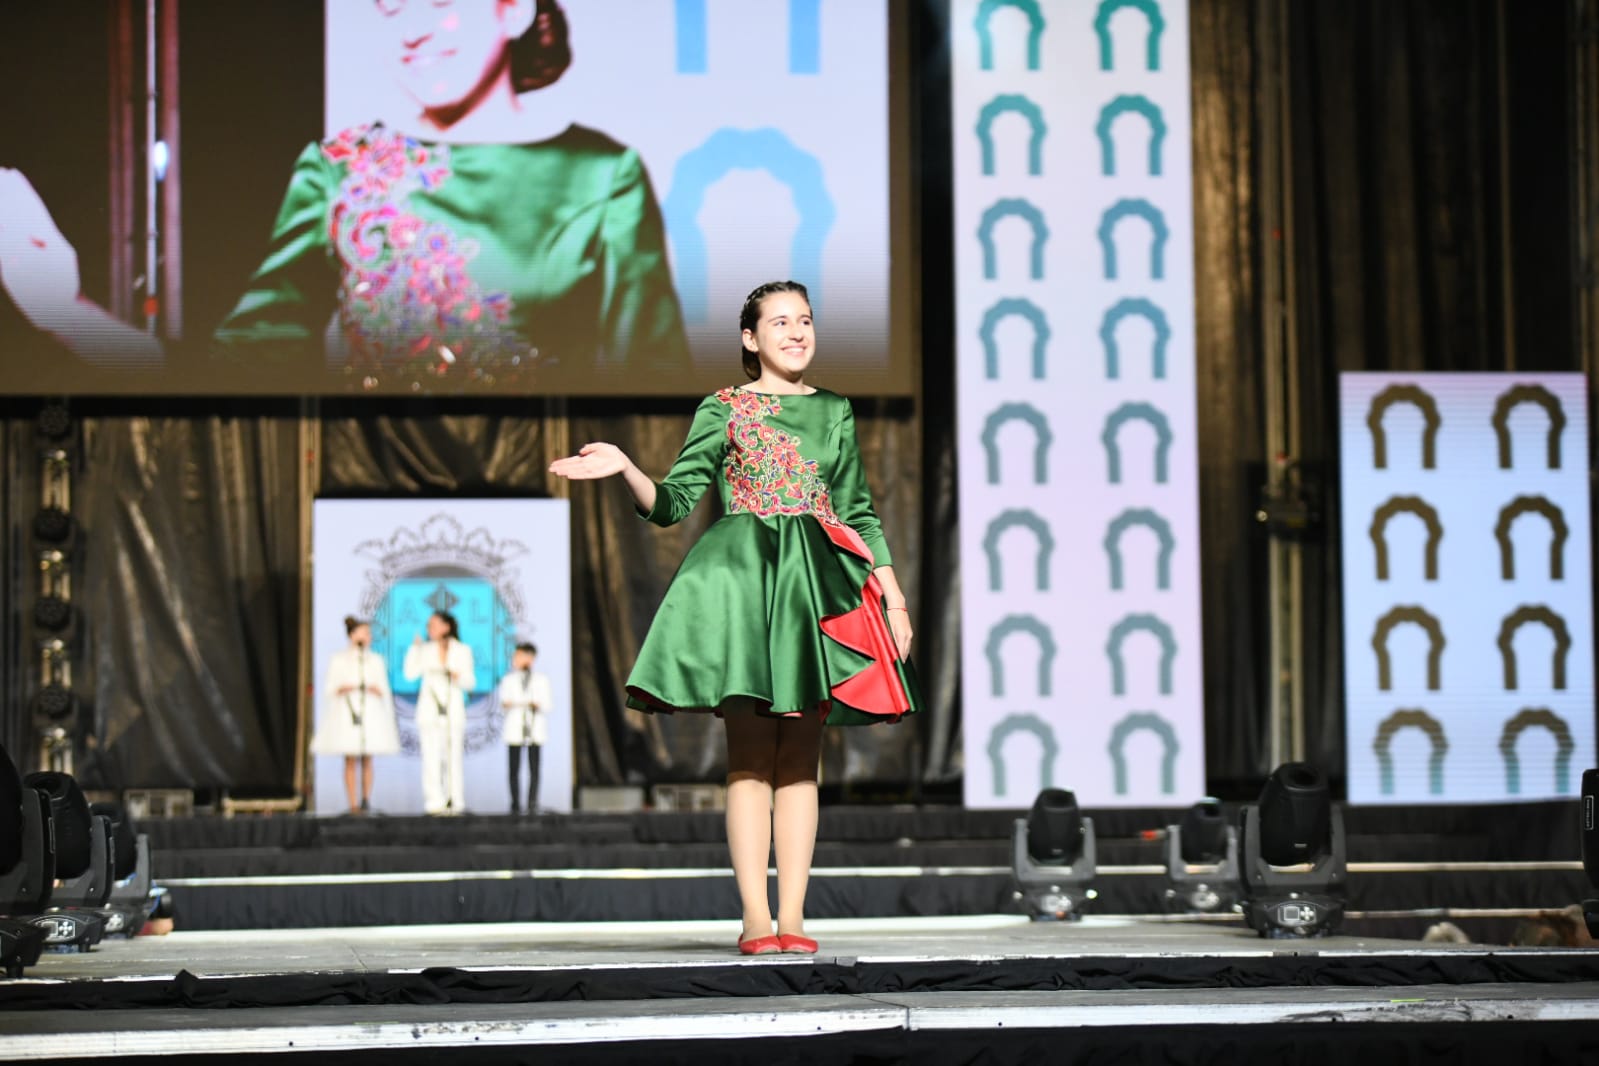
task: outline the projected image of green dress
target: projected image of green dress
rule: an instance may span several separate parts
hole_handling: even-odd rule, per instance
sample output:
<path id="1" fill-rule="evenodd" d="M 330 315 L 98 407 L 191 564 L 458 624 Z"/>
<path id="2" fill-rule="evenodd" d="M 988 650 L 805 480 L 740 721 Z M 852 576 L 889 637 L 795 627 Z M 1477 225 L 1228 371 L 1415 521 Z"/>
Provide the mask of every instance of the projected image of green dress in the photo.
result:
<path id="1" fill-rule="evenodd" d="M 921 706 L 911 664 L 898 658 L 874 568 L 892 563 L 866 481 L 849 400 L 823 389 L 807 395 L 774 395 L 729 387 L 701 401 L 682 451 L 659 488 L 647 520 L 666 527 L 686 517 L 714 481 L 724 513 L 697 541 L 674 576 L 627 681 L 628 705 L 650 711 L 715 710 L 735 697 L 751 698 L 767 714 L 824 713 L 827 723 L 851 725 L 897 720 Z"/>
<path id="2" fill-rule="evenodd" d="M 681 314 L 667 261 L 663 220 L 638 153 L 593 130 L 574 125 L 548 140 L 526 144 L 447 144 L 426 142 L 377 125 L 352 128 L 301 153 L 274 227 L 269 253 L 214 339 L 222 354 L 300 360 L 329 348 L 329 365 L 371 369 L 428 366 L 579 369 L 583 367 L 674 372 L 689 367 Z"/>

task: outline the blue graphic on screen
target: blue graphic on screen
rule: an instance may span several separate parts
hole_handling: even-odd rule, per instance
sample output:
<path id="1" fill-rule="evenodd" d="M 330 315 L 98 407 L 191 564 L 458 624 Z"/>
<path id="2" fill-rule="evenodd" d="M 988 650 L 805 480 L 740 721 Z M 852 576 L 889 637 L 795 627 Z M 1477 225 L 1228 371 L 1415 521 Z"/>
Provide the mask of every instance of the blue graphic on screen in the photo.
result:
<path id="1" fill-rule="evenodd" d="M 401 578 L 393 583 L 378 608 L 373 640 L 389 667 L 391 688 L 396 695 L 415 699 L 420 681 L 405 679 L 403 669 L 406 652 L 419 634 L 426 641 L 427 618 L 436 610 L 446 610 L 457 618 L 461 640 L 472 649 L 475 668 L 472 696 L 491 692 L 499 677 L 509 669 L 510 654 L 515 642 L 515 623 L 493 584 L 483 579 L 467 576 Z"/>
<path id="2" fill-rule="evenodd" d="M 676 69 L 679 74 L 703 74 L 709 71 L 709 36 L 707 0 L 675 0 L 674 16 L 676 33 Z M 821 0 L 789 0 L 789 73 L 807 75 L 820 73 L 821 30 L 820 23 Z"/>
<path id="3" fill-rule="evenodd" d="M 702 325 L 709 316 L 709 268 L 706 242 L 698 218 L 710 187 L 734 170 L 762 170 L 789 187 L 800 222 L 791 244 L 791 276 L 807 280 L 813 309 L 820 313 L 823 250 L 837 213 L 827 189 L 822 166 L 814 156 L 798 148 L 783 132 L 772 128 L 745 130 L 725 128 L 715 131 L 701 146 L 685 154 L 676 164 L 670 192 L 662 204 L 662 212 L 674 247 L 677 290 L 686 321 Z"/>

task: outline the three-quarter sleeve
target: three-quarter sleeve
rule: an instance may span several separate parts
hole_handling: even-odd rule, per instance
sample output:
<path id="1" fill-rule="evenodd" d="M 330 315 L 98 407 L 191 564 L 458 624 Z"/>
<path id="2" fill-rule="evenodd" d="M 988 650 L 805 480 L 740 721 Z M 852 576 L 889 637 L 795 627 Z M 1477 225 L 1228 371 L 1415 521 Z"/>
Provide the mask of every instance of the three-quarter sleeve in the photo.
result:
<path id="1" fill-rule="evenodd" d="M 647 514 L 640 510 L 640 516 L 659 526 L 670 526 L 682 520 L 694 509 L 715 475 L 726 452 L 727 442 L 728 408 L 713 394 L 703 400 L 697 409 L 684 445 L 666 477 L 658 483 L 654 507 Z"/>
<path id="2" fill-rule="evenodd" d="M 619 158 L 600 229 L 602 288 L 601 320 L 603 331 L 601 359 L 635 367 L 674 372 L 690 369 L 689 352 L 679 303 L 668 262 L 663 218 L 646 171 L 636 151 L 629 149 Z"/>
<path id="3" fill-rule="evenodd" d="M 252 358 L 305 359 L 314 343 L 317 352 L 337 301 L 338 276 L 330 258 L 327 212 L 333 189 L 333 176 L 319 144 L 313 143 L 298 157 L 272 232 L 268 253 L 236 305 L 216 331 L 212 342 L 220 355 L 247 354 Z"/>
<path id="4" fill-rule="evenodd" d="M 841 417 L 833 431 L 836 442 L 837 464 L 830 487 L 833 508 L 838 517 L 858 534 L 872 553 L 875 566 L 891 565 L 892 559 L 873 505 L 857 437 L 852 406 L 845 399 Z"/>

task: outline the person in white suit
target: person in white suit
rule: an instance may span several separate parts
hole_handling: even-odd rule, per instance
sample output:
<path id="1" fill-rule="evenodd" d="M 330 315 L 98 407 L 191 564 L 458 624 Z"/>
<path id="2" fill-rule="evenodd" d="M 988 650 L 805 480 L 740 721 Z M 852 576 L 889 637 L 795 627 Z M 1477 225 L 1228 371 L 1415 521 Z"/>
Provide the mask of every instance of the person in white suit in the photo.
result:
<path id="1" fill-rule="evenodd" d="M 350 646 L 335 653 L 329 664 L 324 688 L 325 704 L 311 747 L 315 755 L 344 755 L 347 799 L 351 813 L 368 812 L 373 785 L 373 756 L 397 754 L 400 744 L 387 666 L 382 656 L 370 649 L 371 633 L 369 622 L 353 617 L 344 618 Z"/>
<path id="2" fill-rule="evenodd" d="M 532 643 L 517 644 L 512 657 L 512 670 L 500 680 L 499 699 L 503 714 L 503 738 L 509 753 L 509 780 L 512 815 L 521 813 L 520 769 L 525 749 L 529 772 L 527 809 L 530 814 L 538 810 L 541 748 L 548 740 L 549 720 L 553 702 L 549 677 L 534 670 L 537 650 Z"/>
<path id="3" fill-rule="evenodd" d="M 476 670 L 471 648 L 460 640 L 457 620 L 446 611 L 437 611 L 428 618 L 426 643 L 419 634 L 405 656 L 404 678 L 419 681 L 416 715 L 423 779 L 424 808 L 427 814 L 459 814 L 465 812 L 463 767 L 467 696 L 471 691 Z"/>

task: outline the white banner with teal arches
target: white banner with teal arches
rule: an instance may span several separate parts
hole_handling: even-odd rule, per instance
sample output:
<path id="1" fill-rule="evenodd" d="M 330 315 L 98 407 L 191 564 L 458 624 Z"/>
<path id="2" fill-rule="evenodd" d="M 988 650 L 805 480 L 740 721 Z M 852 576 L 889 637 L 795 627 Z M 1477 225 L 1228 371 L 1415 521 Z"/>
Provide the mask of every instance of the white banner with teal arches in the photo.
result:
<path id="1" fill-rule="evenodd" d="M 1067 787 L 1095 806 L 1185 806 L 1204 794 L 1187 7 L 1183 0 L 954 0 L 951 13 L 954 155 L 960 508 L 963 580 L 963 685 L 966 803 L 974 807 L 1023 807 L 1044 787 Z"/>
<path id="2" fill-rule="evenodd" d="M 467 811 L 493 814 L 509 810 L 508 769 L 497 690 L 499 679 L 510 671 L 513 647 L 524 639 L 538 646 L 536 669 L 550 678 L 555 703 L 541 760 L 540 805 L 553 810 L 571 810 L 573 768 L 571 678 L 569 503 L 564 500 L 353 499 L 315 501 L 313 512 L 313 722 L 323 711 L 323 683 L 332 654 L 347 646 L 343 617 L 352 615 L 372 621 L 372 649 L 384 657 L 395 699 L 402 752 L 376 758 L 373 807 L 390 815 L 422 812 L 422 777 L 415 715 L 419 682 L 403 677 L 404 655 L 434 610 L 445 609 L 457 617 L 461 639 L 472 649 L 476 674 L 467 698 L 464 774 Z M 346 810 L 342 756 L 315 757 L 315 808 L 319 814 Z"/>
<path id="3" fill-rule="evenodd" d="M 1351 803 L 1398 804 L 1533 800 L 1577 795 L 1582 769 L 1595 763 L 1595 737 L 1587 393 L 1582 374 L 1351 374 L 1341 376 L 1342 541 L 1348 789 Z"/>

